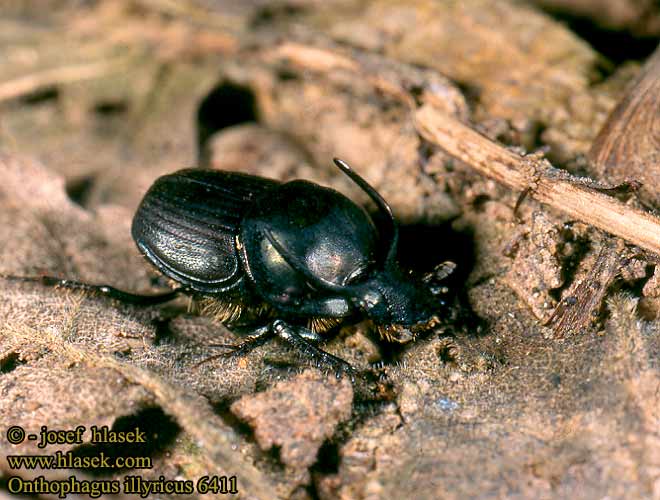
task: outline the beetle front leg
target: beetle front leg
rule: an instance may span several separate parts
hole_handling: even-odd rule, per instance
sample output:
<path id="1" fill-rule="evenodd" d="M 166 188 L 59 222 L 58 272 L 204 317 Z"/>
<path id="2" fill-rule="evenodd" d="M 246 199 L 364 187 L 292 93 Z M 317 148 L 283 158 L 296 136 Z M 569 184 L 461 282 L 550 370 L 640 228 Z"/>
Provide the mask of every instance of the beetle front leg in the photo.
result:
<path id="1" fill-rule="evenodd" d="M 314 359 L 318 365 L 328 365 L 333 368 L 338 378 L 343 374 L 348 374 L 353 381 L 355 374 L 353 367 L 343 360 L 326 352 L 315 346 L 310 342 L 319 342 L 324 339 L 321 335 L 301 326 L 292 326 L 281 320 L 275 320 L 272 324 L 263 326 L 250 330 L 250 334 L 246 336 L 244 341 L 236 345 L 228 344 L 214 344 L 210 346 L 230 349 L 228 351 L 205 359 L 196 365 L 197 366 L 216 359 L 246 355 L 255 348 L 262 345 L 270 338 L 275 335 L 306 355 Z"/>
<path id="2" fill-rule="evenodd" d="M 125 303 L 145 306 L 156 305 L 164 303 L 174 299 L 183 290 L 179 288 L 160 294 L 146 295 L 136 294 L 120 290 L 108 285 L 96 285 L 65 279 L 49 276 L 39 276 L 25 277 L 6 275 L 1 278 L 10 281 L 30 282 L 39 283 L 45 286 L 57 288 L 64 288 L 83 291 L 101 295 Z"/>
<path id="3" fill-rule="evenodd" d="M 274 335 L 278 335 L 290 344 L 294 343 L 278 333 L 276 325 L 279 320 L 271 324 L 255 328 L 246 328 L 232 329 L 233 332 L 243 336 L 244 340 L 238 344 L 212 344 L 208 347 L 223 348 L 229 349 L 228 351 L 205 359 L 195 366 L 199 366 L 215 359 L 237 357 L 244 356 L 256 348 L 262 345 Z M 310 342 L 320 342 L 324 339 L 321 335 L 308 329 L 300 328 L 295 334 L 301 341 L 310 347 L 328 356 L 334 357 L 327 353 L 307 343 Z"/>
<path id="4" fill-rule="evenodd" d="M 352 366 L 345 361 L 324 351 L 313 345 L 304 337 L 308 332 L 314 334 L 309 330 L 299 326 L 292 326 L 281 320 L 276 320 L 271 324 L 272 332 L 278 337 L 308 356 L 314 359 L 319 366 L 323 364 L 331 366 L 334 370 L 338 379 L 343 374 L 348 374 L 353 381 L 355 376 L 355 372 Z"/>
<path id="5" fill-rule="evenodd" d="M 242 356 L 247 354 L 255 348 L 261 346 L 271 337 L 275 335 L 272 325 L 267 325 L 256 328 L 232 328 L 232 332 L 242 336 L 244 340 L 238 344 L 210 344 L 209 347 L 230 349 L 228 352 L 213 356 L 209 359 L 215 359 L 223 357 L 227 357 Z M 298 335 L 308 342 L 312 342 L 319 343 L 324 340 L 323 336 L 310 330 L 301 329 L 305 331 L 297 331 Z"/>
<path id="6" fill-rule="evenodd" d="M 272 325 L 266 325 L 257 328 L 244 326 L 238 327 L 230 327 L 231 331 L 245 338 L 244 342 L 239 345 L 240 347 L 243 343 L 248 342 L 253 338 L 269 332 L 272 336 Z M 311 330 L 303 329 L 305 331 L 298 331 L 298 334 L 306 340 L 315 343 L 319 343 L 325 340 L 324 336 Z M 222 344 L 223 346 L 227 346 L 226 344 Z"/>

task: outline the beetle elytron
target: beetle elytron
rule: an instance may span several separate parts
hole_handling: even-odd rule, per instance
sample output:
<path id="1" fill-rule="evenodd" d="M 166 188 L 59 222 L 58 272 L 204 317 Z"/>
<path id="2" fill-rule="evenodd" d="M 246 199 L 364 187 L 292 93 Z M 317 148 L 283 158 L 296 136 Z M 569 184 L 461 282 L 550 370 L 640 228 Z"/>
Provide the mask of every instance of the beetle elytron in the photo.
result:
<path id="1" fill-rule="evenodd" d="M 339 373 L 352 371 L 349 364 L 315 346 L 323 338 L 320 334 L 337 325 L 346 317 L 363 315 L 372 320 L 383 340 L 404 344 L 437 324 L 440 287 L 436 284 L 452 270 L 452 264 L 442 264 L 420 282 L 413 282 L 400 268 L 396 260 L 398 232 L 390 207 L 378 193 L 343 161 L 335 159 L 335 164 L 375 201 L 385 223 L 379 230 L 366 211 L 338 192 L 301 179 L 285 183 L 245 174 L 213 170 L 186 169 L 158 178 L 144 197 L 133 219 L 132 235 L 140 251 L 158 270 L 176 283 L 178 288 L 159 295 L 135 295 L 110 287 L 48 277 L 19 279 L 38 280 L 47 285 L 88 290 L 127 302 L 146 305 L 167 302 L 180 293 L 192 296 L 205 313 L 230 326 L 243 323 L 240 329 L 248 338 L 226 354 L 244 354 L 270 337 L 277 336 L 320 363 L 328 364 Z M 249 318 L 252 327 L 245 329 L 245 318 Z"/>

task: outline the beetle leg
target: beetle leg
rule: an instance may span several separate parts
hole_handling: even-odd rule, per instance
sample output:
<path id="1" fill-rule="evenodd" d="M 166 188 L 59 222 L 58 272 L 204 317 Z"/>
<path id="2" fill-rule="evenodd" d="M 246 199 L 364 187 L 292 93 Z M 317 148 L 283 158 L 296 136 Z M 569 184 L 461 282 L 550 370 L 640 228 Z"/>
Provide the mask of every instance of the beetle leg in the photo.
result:
<path id="1" fill-rule="evenodd" d="M 272 332 L 269 324 L 268 324 L 254 328 L 254 325 L 243 325 L 233 326 L 233 325 L 229 328 L 231 332 L 236 334 L 247 339 L 251 337 L 260 335 L 264 333 Z"/>
<path id="2" fill-rule="evenodd" d="M 325 339 L 322 335 L 306 328 L 301 328 L 297 330 L 297 334 L 307 342 L 320 343 Z"/>
<path id="3" fill-rule="evenodd" d="M 107 285 L 94 285 L 76 281 L 49 276 L 26 277 L 12 276 L 3 276 L 1 278 L 12 281 L 31 282 L 39 283 L 45 286 L 78 290 L 97 294 L 126 303 L 130 304 L 147 306 L 160 304 L 174 299 L 183 289 L 179 288 L 159 294 L 149 295 L 141 295 L 123 291 Z"/>
<path id="4" fill-rule="evenodd" d="M 226 348 L 230 351 L 211 356 L 198 363 L 195 367 L 216 359 L 245 355 L 255 348 L 263 344 L 274 335 L 278 337 L 316 361 L 317 365 L 327 364 L 333 368 L 338 379 L 343 374 L 348 374 L 354 380 L 355 373 L 353 367 L 345 361 L 322 350 L 310 343 L 324 340 L 321 335 L 305 328 L 297 326 L 293 327 L 281 320 L 275 320 L 272 324 L 252 329 L 250 335 L 246 336 L 244 341 L 237 345 L 227 344 L 212 344 L 211 347 Z"/>
<path id="5" fill-rule="evenodd" d="M 210 347 L 218 347 L 230 349 L 227 352 L 212 356 L 205 359 L 198 363 L 195 367 L 210 361 L 221 358 L 239 357 L 245 355 L 255 348 L 265 343 L 273 334 L 270 325 L 266 325 L 252 330 L 252 334 L 245 337 L 245 340 L 239 344 L 235 345 L 229 344 L 211 344 Z"/>
<path id="6" fill-rule="evenodd" d="M 209 347 L 220 348 L 225 348 L 229 351 L 205 359 L 196 365 L 196 367 L 213 360 L 221 358 L 239 357 L 247 354 L 255 348 L 264 344 L 268 339 L 274 335 L 273 329 L 270 324 L 256 328 L 250 328 L 244 327 L 236 328 L 232 328 L 233 332 L 243 336 L 244 340 L 238 344 L 210 344 Z M 310 330 L 304 329 L 305 331 L 298 332 L 303 341 L 310 342 L 320 342 L 324 338 L 319 334 Z"/>
<path id="7" fill-rule="evenodd" d="M 255 336 L 265 331 L 272 332 L 270 324 L 256 329 L 252 326 L 231 327 L 231 331 L 247 339 L 253 336 Z M 319 333 L 313 331 L 306 328 L 302 328 L 296 332 L 307 341 L 315 343 L 319 343 L 325 340 L 325 337 Z M 226 344 L 222 345 L 226 347 Z"/>
<path id="8" fill-rule="evenodd" d="M 338 379 L 343 374 L 348 374 L 354 381 L 355 372 L 352 366 L 345 361 L 324 351 L 313 345 L 300 334 L 306 329 L 297 326 L 293 327 L 281 320 L 275 320 L 271 326 L 273 333 L 286 342 L 308 356 L 312 358 L 320 365 L 324 364 L 331 366 L 334 370 Z"/>

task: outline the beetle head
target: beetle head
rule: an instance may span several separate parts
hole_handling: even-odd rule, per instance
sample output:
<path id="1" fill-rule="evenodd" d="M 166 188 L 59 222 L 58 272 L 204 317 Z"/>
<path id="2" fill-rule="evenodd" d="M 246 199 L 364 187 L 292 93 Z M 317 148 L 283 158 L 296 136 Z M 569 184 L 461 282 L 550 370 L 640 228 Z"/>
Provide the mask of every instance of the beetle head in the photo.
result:
<path id="1" fill-rule="evenodd" d="M 403 274 L 397 266 L 391 266 L 374 274 L 373 277 L 361 284 L 348 287 L 347 291 L 350 295 L 351 302 L 374 322 L 381 337 L 389 342 L 404 343 L 412 341 L 421 333 L 429 330 L 439 323 L 438 311 L 443 302 L 436 296 L 442 291 L 437 287 L 430 286 L 423 282 L 415 282 Z"/>

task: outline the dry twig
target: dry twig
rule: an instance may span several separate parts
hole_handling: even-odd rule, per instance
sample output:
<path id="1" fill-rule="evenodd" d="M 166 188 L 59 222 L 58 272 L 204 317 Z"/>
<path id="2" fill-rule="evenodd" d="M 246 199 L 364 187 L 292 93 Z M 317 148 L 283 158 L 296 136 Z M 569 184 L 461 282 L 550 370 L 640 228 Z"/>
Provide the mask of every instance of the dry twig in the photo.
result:
<path id="1" fill-rule="evenodd" d="M 99 78 L 112 72 L 118 70 L 118 64 L 124 60 L 120 58 L 116 60 L 108 60 L 58 67 L 37 72 L 16 78 L 0 83 L 0 102 L 19 97 L 37 91 L 42 88 L 89 79 Z"/>
<path id="2" fill-rule="evenodd" d="M 657 160 L 660 156 L 657 128 L 660 124 L 658 111 L 660 83 L 660 48 L 649 59 L 640 75 L 629 87 L 593 142 L 589 155 L 589 161 L 604 172 L 603 176 L 609 180 L 623 181 L 632 175 L 647 183 L 647 189 L 642 194 L 643 198 L 658 199 L 657 178 L 660 174 L 660 165 Z M 608 287 L 616 277 L 625 258 L 611 237 L 606 237 L 597 259 L 588 274 L 589 278 L 577 283 L 567 297 L 575 301 L 570 305 L 566 299 L 560 303 L 553 315 L 555 337 L 564 337 L 571 331 L 586 325 L 596 317 Z"/>
<path id="3" fill-rule="evenodd" d="M 288 42 L 266 51 L 271 57 L 279 57 L 308 70 L 326 73 L 337 71 L 358 71 L 377 88 L 413 107 L 415 124 L 418 131 L 425 139 L 479 172 L 514 190 L 527 191 L 529 196 L 562 212 L 574 219 L 585 222 L 653 253 L 660 254 L 660 219 L 645 211 L 634 208 L 594 188 L 592 180 L 574 177 L 565 171 L 554 168 L 547 160 L 537 156 L 521 156 L 480 134 L 438 106 L 430 96 L 430 92 L 423 92 L 420 99 L 423 104 L 418 110 L 414 108 L 415 99 L 411 96 L 406 82 L 393 80 L 391 75 L 384 76 L 377 73 L 378 69 L 360 64 L 356 56 L 307 44 Z"/>
<path id="4" fill-rule="evenodd" d="M 415 115 L 416 127 L 422 136 L 448 153 L 481 173 L 515 190 L 521 191 L 530 188 L 529 196 L 576 219 L 594 226 L 653 253 L 660 254 L 660 219 L 647 212 L 629 206 L 580 182 L 580 179 L 552 167 L 547 160 L 533 156 L 521 156 L 497 144 L 455 119 L 425 104 Z"/>

